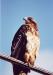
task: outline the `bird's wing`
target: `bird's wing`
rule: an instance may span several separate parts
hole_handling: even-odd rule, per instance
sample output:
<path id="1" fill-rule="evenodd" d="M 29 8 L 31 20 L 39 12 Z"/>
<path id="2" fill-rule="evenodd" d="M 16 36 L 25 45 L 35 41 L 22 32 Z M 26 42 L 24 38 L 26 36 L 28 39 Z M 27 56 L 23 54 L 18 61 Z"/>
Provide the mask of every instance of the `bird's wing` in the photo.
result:
<path id="1" fill-rule="evenodd" d="M 19 49 L 21 45 L 24 45 L 22 43 L 24 42 L 23 38 L 26 37 L 24 35 L 26 28 L 25 30 L 25 25 L 22 25 L 19 29 L 15 34 L 12 42 L 11 51 L 11 55 L 12 57 L 16 57 L 16 53 L 19 53 L 19 50 L 21 49 Z M 17 54 L 17 55 L 18 55 L 19 54 Z"/>

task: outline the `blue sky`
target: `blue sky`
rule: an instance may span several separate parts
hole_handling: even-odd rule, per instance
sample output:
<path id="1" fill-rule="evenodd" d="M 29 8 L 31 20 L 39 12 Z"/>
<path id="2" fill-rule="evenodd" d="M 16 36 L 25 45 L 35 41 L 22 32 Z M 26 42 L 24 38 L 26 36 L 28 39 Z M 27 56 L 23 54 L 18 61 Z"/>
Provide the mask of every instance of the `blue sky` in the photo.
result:
<path id="1" fill-rule="evenodd" d="M 42 68 L 46 68 L 50 70 L 51 71 L 53 71 L 52 69 L 53 63 L 52 59 L 53 61 L 53 0 L 0 0 L 0 37 L 1 35 L 0 40 L 0 53 L 1 53 L 5 54 L 10 55 L 10 49 L 12 40 L 15 33 L 21 25 L 23 22 L 23 17 L 32 16 L 34 18 L 38 25 L 40 33 L 41 46 L 40 47 L 40 53 L 39 57 L 36 62 L 37 62 L 38 65 L 44 67 Z M 12 65 L 9 63 L 5 61 L 0 61 L 0 68 L 1 72 L 0 70 L 0 75 L 12 75 Z M 32 74 L 36 75 L 33 73 L 30 74 L 32 75 Z M 40 74 L 35 74 L 38 75 Z"/>

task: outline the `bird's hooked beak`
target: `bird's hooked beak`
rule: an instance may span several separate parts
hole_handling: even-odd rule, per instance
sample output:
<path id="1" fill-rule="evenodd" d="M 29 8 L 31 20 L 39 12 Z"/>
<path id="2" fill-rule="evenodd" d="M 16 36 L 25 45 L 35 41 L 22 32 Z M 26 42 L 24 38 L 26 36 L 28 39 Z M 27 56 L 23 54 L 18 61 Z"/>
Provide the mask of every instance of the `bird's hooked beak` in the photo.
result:
<path id="1" fill-rule="evenodd" d="M 25 24 L 29 24 L 28 23 L 27 17 L 23 18 L 23 19 L 25 22 Z"/>
<path id="2" fill-rule="evenodd" d="M 25 21 L 27 21 L 27 17 L 26 17 L 22 19 Z"/>

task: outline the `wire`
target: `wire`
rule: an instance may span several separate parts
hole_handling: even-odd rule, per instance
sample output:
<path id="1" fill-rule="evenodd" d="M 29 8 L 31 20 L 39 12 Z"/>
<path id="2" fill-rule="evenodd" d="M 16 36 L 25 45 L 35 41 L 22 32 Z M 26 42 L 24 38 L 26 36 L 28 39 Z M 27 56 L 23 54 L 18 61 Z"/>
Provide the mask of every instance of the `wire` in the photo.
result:
<path id="1" fill-rule="evenodd" d="M 0 54 L 0 59 L 7 61 L 11 63 L 18 64 L 22 65 L 24 67 L 29 68 L 29 69 L 39 73 L 45 75 L 53 75 L 53 71 L 51 74 L 48 70 L 35 66 L 36 67 L 32 67 L 23 62 L 12 57 Z"/>

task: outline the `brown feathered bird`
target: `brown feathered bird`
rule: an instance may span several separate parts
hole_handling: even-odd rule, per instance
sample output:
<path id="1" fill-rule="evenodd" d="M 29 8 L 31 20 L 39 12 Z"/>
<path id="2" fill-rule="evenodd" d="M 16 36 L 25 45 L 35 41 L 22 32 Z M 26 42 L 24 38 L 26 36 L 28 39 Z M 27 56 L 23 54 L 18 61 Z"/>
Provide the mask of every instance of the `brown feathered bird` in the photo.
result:
<path id="1" fill-rule="evenodd" d="M 38 29 L 37 24 L 33 19 L 32 17 L 26 17 L 28 18 L 24 18 L 25 22 L 18 30 L 15 34 L 12 42 L 11 51 L 11 56 L 22 61 L 26 63 L 30 66 L 34 66 L 34 63 L 35 61 L 39 50 L 40 44 L 39 32 Z M 29 69 L 18 64 L 16 65 L 17 64 L 13 64 L 13 71 L 14 75 L 27 75 L 28 73 L 29 71 L 30 73 L 30 69 Z"/>

